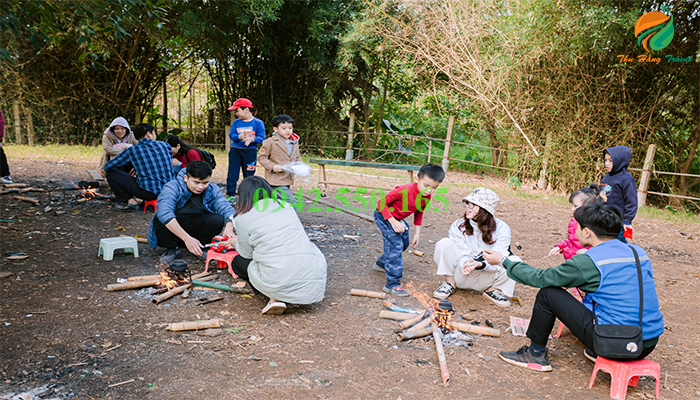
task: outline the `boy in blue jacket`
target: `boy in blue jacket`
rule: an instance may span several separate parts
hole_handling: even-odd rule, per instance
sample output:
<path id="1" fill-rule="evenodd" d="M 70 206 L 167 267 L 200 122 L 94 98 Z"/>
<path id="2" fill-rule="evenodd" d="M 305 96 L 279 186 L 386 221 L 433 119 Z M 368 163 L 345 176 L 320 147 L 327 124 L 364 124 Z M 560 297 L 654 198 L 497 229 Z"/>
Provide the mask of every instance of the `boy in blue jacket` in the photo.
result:
<path id="1" fill-rule="evenodd" d="M 621 213 L 623 217 L 623 228 L 619 235 L 619 239 L 626 243 L 626 238 L 631 239 L 633 234 L 632 221 L 635 218 L 638 206 L 637 191 L 636 182 L 633 176 L 627 171 L 631 157 L 631 149 L 626 146 L 615 146 L 604 150 L 604 162 L 605 168 L 608 172 L 603 178 L 601 182 L 601 191 L 600 195 L 610 204 L 616 207 Z"/>
<path id="2" fill-rule="evenodd" d="M 211 167 L 207 162 L 199 161 L 191 161 L 185 169 L 181 170 L 177 177 L 166 184 L 158 196 L 158 206 L 156 214 L 152 220 L 148 235 L 148 243 L 154 250 L 158 246 L 167 248 L 160 259 L 161 263 L 169 265 L 180 255 L 180 248 L 184 247 L 195 256 L 205 259 L 204 246 L 212 241 L 213 237 L 221 233 L 223 228 L 223 235 L 234 239 L 234 230 L 233 219 L 235 211 L 222 195 L 221 191 L 217 185 L 209 185 L 212 173 Z"/>
<path id="3" fill-rule="evenodd" d="M 249 99 L 244 98 L 240 98 L 227 110 L 236 112 L 237 119 L 232 123 L 229 135 L 231 142 L 231 147 L 229 153 L 229 163 L 227 179 L 227 200 L 232 201 L 236 192 L 240 169 L 244 178 L 255 175 L 258 144 L 260 144 L 266 139 L 266 135 L 264 123 L 259 119 L 255 118 L 252 113 L 253 105 Z"/>

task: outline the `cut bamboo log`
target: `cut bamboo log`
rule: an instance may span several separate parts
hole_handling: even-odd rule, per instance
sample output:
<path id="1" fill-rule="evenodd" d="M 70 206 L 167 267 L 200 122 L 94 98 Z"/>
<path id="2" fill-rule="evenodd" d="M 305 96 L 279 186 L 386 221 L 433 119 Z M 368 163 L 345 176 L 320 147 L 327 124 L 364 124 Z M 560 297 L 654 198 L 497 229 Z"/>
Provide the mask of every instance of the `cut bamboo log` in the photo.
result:
<path id="1" fill-rule="evenodd" d="M 139 280 L 156 278 L 160 278 L 161 277 L 160 273 L 155 275 L 136 276 L 128 277 L 127 280 L 130 281 L 135 281 Z M 208 277 L 210 274 L 207 272 L 203 272 L 191 276 L 192 279 L 198 279 L 205 280 L 202 278 Z"/>
<path id="2" fill-rule="evenodd" d="M 148 242 L 147 238 L 143 237 L 135 237 L 127 235 L 123 235 L 123 234 L 119 236 L 122 237 L 132 237 L 136 239 L 138 243 L 148 243 Z"/>
<path id="3" fill-rule="evenodd" d="M 424 314 L 420 314 L 413 317 L 409 319 L 403 321 L 399 323 L 399 325 L 401 329 L 405 329 L 419 322 L 425 318 L 426 318 L 430 315 L 426 312 L 422 313 Z"/>
<path id="4" fill-rule="evenodd" d="M 19 189 L 18 192 L 18 193 L 35 192 L 45 192 L 45 190 L 41 188 L 28 187 L 28 188 Z"/>
<path id="5" fill-rule="evenodd" d="M 421 251 L 415 250 L 410 250 L 410 252 L 417 256 L 422 257 L 426 254 L 425 253 Z"/>
<path id="6" fill-rule="evenodd" d="M 414 314 L 409 313 L 405 313 L 393 311 L 381 310 L 379 316 L 381 318 L 397 320 L 405 320 L 410 319 L 414 317 Z"/>
<path id="7" fill-rule="evenodd" d="M 424 337 L 432 334 L 432 330 L 430 327 L 426 327 L 419 330 L 411 331 L 399 332 L 396 336 L 398 341 L 402 341 L 417 338 Z"/>
<path id="8" fill-rule="evenodd" d="M 441 338 L 440 330 L 436 324 L 432 324 L 432 332 L 435 343 L 437 353 L 439 362 L 443 386 L 446 386 L 449 381 L 450 377 L 448 369 L 447 370 L 446 360 Z"/>
<path id="9" fill-rule="evenodd" d="M 369 297 L 375 298 L 384 299 L 386 298 L 386 294 L 387 293 L 370 291 L 358 289 L 351 289 L 351 295 Z"/>
<path id="10" fill-rule="evenodd" d="M 32 203 L 36 205 L 39 205 L 39 201 L 38 199 L 22 196 L 13 196 L 14 199 Z"/>
<path id="11" fill-rule="evenodd" d="M 469 333 L 480 334 L 487 336 L 500 337 L 500 330 L 491 328 L 462 323 L 455 322 L 451 322 L 450 325 L 454 328 L 463 332 Z"/>
<path id="12" fill-rule="evenodd" d="M 201 280 L 193 280 L 192 282 L 195 286 L 206 287 L 235 293 L 250 294 L 250 291 L 244 289 L 232 287 L 227 285 L 212 283 Z"/>
<path id="13" fill-rule="evenodd" d="M 154 297 L 152 301 L 154 304 L 158 304 L 174 296 L 183 292 L 187 289 L 193 286 L 191 285 L 193 284 L 187 284 L 185 285 L 179 286 L 161 295 Z"/>
<path id="14" fill-rule="evenodd" d="M 24 188 L 28 187 L 28 184 L 20 183 L 13 183 L 9 184 L 4 184 L 2 185 L 6 188 Z"/>
<path id="15" fill-rule="evenodd" d="M 433 321 L 434 317 L 433 315 L 432 315 L 419 322 L 407 330 L 408 331 L 414 331 L 419 330 L 426 327 Z"/>
<path id="16" fill-rule="evenodd" d="M 169 324 L 166 328 L 166 330 L 175 331 L 196 330 L 214 328 L 219 328 L 222 320 L 216 319 L 211 320 L 195 321 L 187 321 L 176 323 Z"/>
<path id="17" fill-rule="evenodd" d="M 107 288 L 108 291 L 116 291 L 133 289 L 152 286 L 157 285 L 161 281 L 161 277 L 159 275 L 152 278 L 133 281 L 129 281 L 122 283 L 108 285 Z"/>

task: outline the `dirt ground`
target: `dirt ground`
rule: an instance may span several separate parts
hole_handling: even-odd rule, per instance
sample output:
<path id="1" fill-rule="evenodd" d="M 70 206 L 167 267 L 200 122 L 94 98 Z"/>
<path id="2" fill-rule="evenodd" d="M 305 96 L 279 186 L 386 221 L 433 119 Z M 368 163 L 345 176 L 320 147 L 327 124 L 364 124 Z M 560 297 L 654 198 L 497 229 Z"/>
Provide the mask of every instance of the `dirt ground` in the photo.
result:
<path id="1" fill-rule="evenodd" d="M 458 399 L 609 399 L 610 375 L 600 372 L 592 389 L 587 388 L 593 364 L 582 356 L 583 346 L 565 329 L 561 338 L 550 341 L 551 373 L 540 373 L 512 366 L 498 359 L 498 351 L 517 349 L 528 340 L 506 332 L 510 316 L 529 317 L 537 289 L 518 285 L 515 294 L 524 304 L 505 309 L 497 307 L 477 293 L 462 290 L 450 297 L 458 314 L 467 314 L 484 324 L 487 319 L 502 331 L 501 338 L 475 336 L 472 347 L 445 346 L 451 381 L 443 388 L 433 341 L 419 339 L 398 343 L 394 335 L 398 323 L 377 317 L 383 306 L 378 299 L 350 296 L 350 288 L 379 291 L 385 282 L 384 275 L 369 268 L 382 249 L 381 236 L 375 224 L 341 212 L 301 213 L 300 217 L 309 234 L 328 259 L 328 281 L 325 301 L 312 306 L 291 306 L 282 316 L 263 316 L 260 311 L 268 299 L 214 291 L 196 291 L 187 299 L 178 296 L 158 305 L 151 303 L 150 289 L 106 292 L 106 286 L 129 276 L 155 274 L 159 253 L 141 243 L 139 259 L 119 251 L 111 262 L 97 257 L 99 238 L 146 233 L 153 213 L 115 211 L 106 201 L 75 202 L 74 193 L 29 193 L 40 200 L 39 207 L 0 195 L 2 256 L 0 267 L 0 399 Z M 661 363 L 661 399 L 700 399 L 697 359 L 700 355 L 697 295 L 700 274 L 694 261 L 700 257 L 700 226 L 641 217 L 635 219 L 635 242 L 647 250 L 652 260 L 666 329 L 650 359 Z M 458 200 L 471 188 L 486 185 L 503 197 L 496 214 L 511 226 L 514 240 L 523 246 L 516 253 L 536 267 L 550 267 L 560 262 L 556 257 L 544 258 L 550 248 L 564 237 L 571 213 L 564 201 L 526 190 L 517 195 L 503 184 L 503 179 L 450 172 L 443 186 L 448 188 L 448 211 L 426 213 L 420 249 L 428 254 L 423 258 L 405 252 L 404 284 L 411 282 L 417 289 L 430 294 L 440 284 L 432 257 L 435 242 L 446 235 L 449 224 L 463 212 Z M 38 162 L 10 158 L 13 180 L 49 189 L 85 179 L 92 165 L 71 160 Z M 203 336 L 193 332 L 170 332 L 163 329 L 166 323 L 222 318 L 224 331 L 220 336 Z M 654 378 L 642 378 L 638 387 L 628 389 L 628 399 L 654 398 Z M 330 171 L 333 180 L 359 185 L 375 185 L 380 179 Z M 224 300 L 199 306 L 198 298 L 224 295 Z M 203 271 L 203 263 L 189 256 L 184 257 L 194 271 Z M 415 299 L 394 298 L 398 305 L 420 307 Z M 222 269 L 216 282 L 230 284 L 236 281 Z M 219 165 L 213 181 L 223 183 L 226 165 Z M 29 258 L 13 261 L 6 257 L 23 252 Z M 379 182 L 387 187 L 400 180 Z"/>

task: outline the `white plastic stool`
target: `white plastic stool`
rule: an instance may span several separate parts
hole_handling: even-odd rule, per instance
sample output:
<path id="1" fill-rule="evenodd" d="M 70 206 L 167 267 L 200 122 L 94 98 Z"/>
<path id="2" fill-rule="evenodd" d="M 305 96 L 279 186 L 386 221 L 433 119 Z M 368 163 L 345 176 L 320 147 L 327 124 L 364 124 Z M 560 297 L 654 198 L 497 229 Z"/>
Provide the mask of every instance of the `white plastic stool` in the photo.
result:
<path id="1" fill-rule="evenodd" d="M 104 260 L 113 260 L 114 249 L 124 249 L 124 253 L 133 253 L 135 257 L 139 257 L 138 242 L 134 237 L 114 237 L 112 238 L 101 238 L 98 253 L 98 257 L 102 255 Z"/>

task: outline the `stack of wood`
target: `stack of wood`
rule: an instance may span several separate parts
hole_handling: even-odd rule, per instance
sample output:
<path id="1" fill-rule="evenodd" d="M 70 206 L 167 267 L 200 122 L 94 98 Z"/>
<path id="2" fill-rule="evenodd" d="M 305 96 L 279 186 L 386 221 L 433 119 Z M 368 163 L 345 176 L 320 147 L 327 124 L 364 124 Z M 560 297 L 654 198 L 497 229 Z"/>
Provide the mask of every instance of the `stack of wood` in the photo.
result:
<path id="1" fill-rule="evenodd" d="M 43 188 L 30 187 L 26 184 L 18 183 L 14 183 L 12 184 L 3 184 L 3 188 L 0 192 L 0 195 L 11 194 L 20 194 L 30 192 L 45 192 Z M 35 198 L 23 196 L 14 195 L 9 197 L 14 199 L 29 202 L 37 205 L 39 204 L 39 200 Z"/>

